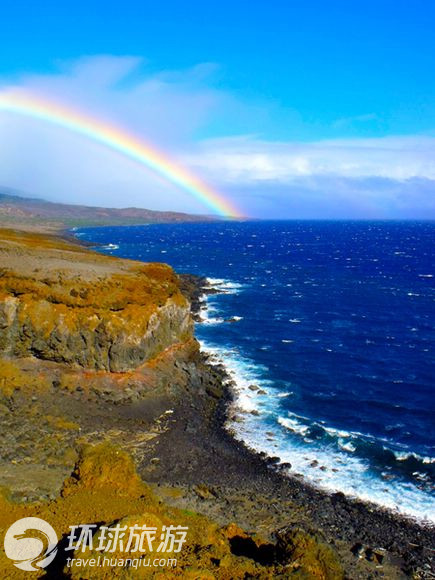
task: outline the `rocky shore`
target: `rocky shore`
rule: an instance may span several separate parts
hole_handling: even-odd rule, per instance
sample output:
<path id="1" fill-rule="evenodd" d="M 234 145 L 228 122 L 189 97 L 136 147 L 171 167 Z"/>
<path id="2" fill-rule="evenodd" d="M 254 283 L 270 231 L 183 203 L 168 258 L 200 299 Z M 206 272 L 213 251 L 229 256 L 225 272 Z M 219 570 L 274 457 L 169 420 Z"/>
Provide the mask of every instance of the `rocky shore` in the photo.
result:
<path id="1" fill-rule="evenodd" d="M 204 291 L 213 292 L 204 279 L 186 275 L 177 278 L 170 268 L 140 264 L 99 255 L 70 242 L 42 236 L 0 231 L 0 423 L 3 435 L 0 441 L 0 484 L 4 489 L 0 526 L 4 530 L 17 515 L 38 514 L 66 527 L 79 515 L 87 521 L 109 522 L 150 511 L 161 521 L 188 521 L 194 538 L 178 572 L 164 577 L 201 578 L 269 578 L 370 579 L 431 578 L 435 543 L 433 530 L 339 494 L 329 495 L 316 490 L 298 478 L 285 476 L 274 461 L 253 453 L 231 437 L 224 427 L 232 394 L 226 383 L 225 369 L 209 360 L 195 340 L 191 318 L 198 318 Z M 47 577 L 91 577 L 67 570 L 59 560 Z M 120 577 L 132 577 L 133 571 L 123 570 Z M 91 319 L 100 332 L 91 333 Z M 125 480 L 133 482 L 131 488 L 122 488 Z M 0 569 L 8 564 L 0 558 Z M 111 446 L 98 453 L 101 445 Z"/>
<path id="2" fill-rule="evenodd" d="M 377 506 L 348 498 L 343 493 L 327 494 L 294 476 L 282 474 L 288 466 L 280 466 L 275 459 L 253 452 L 231 437 L 225 427 L 232 398 L 231 387 L 225 387 L 217 405 L 210 402 L 197 410 L 198 400 L 179 405 L 173 417 L 173 427 L 160 442 L 162 460 L 148 480 L 170 480 L 176 485 L 184 485 L 192 490 L 189 500 L 194 508 L 205 510 L 216 518 L 224 516 L 227 510 L 247 529 L 265 531 L 270 534 L 291 523 L 312 532 L 319 532 L 339 550 L 350 578 L 402 577 L 430 578 L 435 568 L 435 529 L 382 509 Z M 189 276 L 190 284 L 197 284 L 192 305 L 198 317 L 202 303 L 201 296 L 216 292 L 204 278 Z M 212 367 L 217 375 L 215 389 L 228 381 L 224 367 L 215 364 L 205 355 L 201 355 L 205 364 Z M 199 480 L 210 492 L 205 497 L 194 488 Z M 194 432 L 202 435 L 193 439 L 189 437 L 189 424 L 195 423 Z M 190 447 L 189 457 L 186 462 L 180 450 Z"/>

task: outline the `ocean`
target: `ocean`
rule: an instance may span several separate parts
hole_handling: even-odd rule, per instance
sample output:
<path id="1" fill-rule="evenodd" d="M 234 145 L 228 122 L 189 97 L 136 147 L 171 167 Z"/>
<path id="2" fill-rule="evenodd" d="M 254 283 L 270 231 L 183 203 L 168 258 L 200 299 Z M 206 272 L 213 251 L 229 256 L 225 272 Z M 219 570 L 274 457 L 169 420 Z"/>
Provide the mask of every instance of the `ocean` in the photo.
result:
<path id="1" fill-rule="evenodd" d="M 285 221 L 252 221 L 94 228 L 82 228 L 74 233 L 82 239 L 100 244 L 98 250 L 112 255 L 146 261 L 165 261 L 178 271 L 204 276 L 223 293 L 208 296 L 202 314 L 204 322 L 196 324 L 196 334 L 202 346 L 216 360 L 223 361 L 235 383 L 236 397 L 228 426 L 235 436 L 252 448 L 291 464 L 291 473 L 316 486 L 372 502 L 418 519 L 435 522 L 434 484 L 435 480 L 434 375 L 433 361 L 435 277 L 433 251 L 435 224 L 431 222 Z"/>

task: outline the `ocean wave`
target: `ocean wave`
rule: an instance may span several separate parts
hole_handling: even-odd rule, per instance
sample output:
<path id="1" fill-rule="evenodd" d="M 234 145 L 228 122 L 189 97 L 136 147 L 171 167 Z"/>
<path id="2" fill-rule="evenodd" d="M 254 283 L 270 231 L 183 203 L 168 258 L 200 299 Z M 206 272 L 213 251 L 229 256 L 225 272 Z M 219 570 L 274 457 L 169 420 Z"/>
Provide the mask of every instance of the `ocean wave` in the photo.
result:
<path id="1" fill-rule="evenodd" d="M 340 437 L 338 440 L 338 444 L 342 450 L 348 451 L 352 453 L 353 453 L 356 451 L 356 447 L 353 445 L 351 441 L 343 441 Z"/>
<path id="2" fill-rule="evenodd" d="M 402 479 L 396 474 L 374 471 L 369 461 L 358 455 L 357 440 L 365 435 L 321 425 L 317 422 L 310 422 L 310 418 L 290 413 L 286 417 L 279 413 L 278 402 L 284 393 L 279 393 L 265 377 L 267 369 L 241 356 L 236 348 L 226 349 L 201 341 L 201 348 L 214 361 L 225 366 L 229 377 L 228 381 L 236 398 L 230 407 L 227 427 L 234 436 L 255 451 L 279 457 L 281 462 L 291 464 L 289 475 L 299 475 L 309 482 L 328 492 L 341 492 L 351 497 L 376 504 L 401 514 L 413 517 L 424 522 L 435 522 L 434 500 L 424 487 L 425 481 L 420 471 L 415 471 L 415 483 Z M 312 433 L 321 428 L 326 435 L 336 440 L 335 446 L 312 437 Z M 258 395 L 258 391 L 249 389 L 254 384 L 266 393 L 266 397 Z M 275 434 L 265 437 L 266 432 Z"/>
<path id="3" fill-rule="evenodd" d="M 301 424 L 297 420 L 283 417 L 278 417 L 277 422 L 284 427 L 289 430 L 302 436 L 305 436 L 309 430 L 309 427 Z"/>
<path id="4" fill-rule="evenodd" d="M 209 289 L 216 289 L 219 293 L 228 294 L 235 294 L 241 291 L 246 285 L 228 279 L 218 278 L 206 278 Z"/>
<path id="5" fill-rule="evenodd" d="M 310 437 L 312 440 L 317 439 L 321 439 L 320 435 L 324 435 L 329 439 L 325 442 L 329 445 L 335 442 L 340 449 L 353 453 L 360 449 L 369 447 L 371 449 L 375 446 L 376 450 L 371 452 L 382 456 L 382 460 L 391 465 L 395 462 L 403 463 L 408 462 L 410 471 L 418 465 L 435 465 L 435 458 L 428 456 L 423 456 L 413 452 L 399 451 L 393 448 L 393 442 L 385 438 L 362 433 L 358 431 L 349 431 L 330 427 L 297 414 L 288 412 L 288 418 L 279 417 L 278 421 L 281 425 L 285 426 L 297 434 Z"/>
<path id="6" fill-rule="evenodd" d="M 415 366 L 416 353 L 408 352 L 408 334 L 401 334 L 404 319 L 414 335 L 413 345 L 423 345 L 428 335 L 427 323 L 416 316 L 394 316 L 401 308 L 425 308 L 427 297 L 422 289 L 427 289 L 431 266 L 428 260 L 416 261 L 415 254 L 408 256 L 413 265 L 404 278 L 394 276 L 394 284 L 388 277 L 388 266 L 380 279 L 384 268 L 381 257 L 373 259 L 365 244 L 360 246 L 361 274 L 369 260 L 380 264 L 368 269 L 367 285 L 360 283 L 367 278 L 358 275 L 353 279 L 346 269 L 344 277 L 336 276 L 332 260 L 345 260 L 350 246 L 345 241 L 327 246 L 319 239 L 320 246 L 325 252 L 320 270 L 308 244 L 305 229 L 298 231 L 286 226 L 292 239 L 288 246 L 261 244 L 251 258 L 242 257 L 229 239 L 219 246 L 212 265 L 223 277 L 208 278 L 201 314 L 205 323 L 197 327 L 197 334 L 220 345 L 201 343 L 212 361 L 225 366 L 229 373 L 227 383 L 234 392 L 234 401 L 228 411 L 228 427 L 236 438 L 253 448 L 292 464 L 289 474 L 297 475 L 327 491 L 337 492 L 373 502 L 404 514 L 435 521 L 432 498 L 427 491 L 430 483 L 428 476 L 435 467 L 424 437 L 412 438 L 412 423 L 404 420 L 405 428 L 397 428 L 399 418 L 404 417 L 404 400 L 414 400 L 412 389 L 396 386 L 403 396 L 394 402 L 403 406 L 390 417 L 390 406 L 381 410 L 389 413 L 385 424 L 372 432 L 386 435 L 382 438 L 350 430 L 369 431 L 380 419 L 371 401 L 367 403 L 368 412 L 359 412 L 358 402 L 367 395 L 365 382 L 382 387 L 375 372 L 389 352 L 397 363 L 406 346 L 406 365 L 399 367 L 392 380 L 415 381 L 407 372 Z M 168 256 L 178 271 L 205 272 L 210 265 L 210 258 L 202 251 L 202 241 L 195 245 L 190 227 L 179 237 L 183 230 L 176 226 L 177 235 L 173 238 L 167 237 L 166 227 L 152 226 L 152 232 L 129 227 L 130 235 L 117 237 L 124 253 L 132 252 L 130 243 L 136 244 L 134 258 Z M 347 391 L 348 408 L 355 420 L 347 424 L 338 419 L 344 402 L 340 400 L 342 391 L 335 387 L 334 355 L 325 353 L 324 347 L 337 352 L 340 338 L 345 332 L 349 337 L 349 370 L 342 369 Z M 299 354 L 306 348 L 304 360 L 295 360 L 294 369 L 289 370 L 290 361 L 281 356 L 282 350 L 294 351 L 297 345 Z M 312 417 L 303 417 L 304 388 L 310 390 Z M 382 351 L 384 335 L 394 337 L 394 347 L 402 346 L 397 355 L 390 353 L 390 338 Z M 320 376 L 306 372 L 310 369 L 322 371 L 322 360 L 328 381 L 323 384 Z M 229 314 L 229 310 L 246 317 L 244 321 L 232 326 L 222 323 L 239 320 Z M 355 290 L 368 300 L 346 302 L 346 295 L 355 296 Z M 388 309 L 387 296 L 394 296 L 399 308 Z M 381 293 L 382 310 L 372 298 L 376 289 Z M 422 451 L 422 458 L 412 453 L 412 440 Z M 270 370 L 255 363 L 257 356 L 270 364 Z M 97 238 L 106 243 L 114 241 L 109 229 L 109 235 Z M 251 354 L 249 359 L 236 347 L 227 344 L 237 344 Z M 282 345 L 280 340 L 296 340 L 295 345 Z M 240 300 L 236 294 L 246 291 L 246 300 Z M 209 239 L 209 232 L 199 232 L 205 241 Z M 379 334 L 377 324 L 385 326 L 385 332 Z M 411 293 L 422 293 L 416 302 Z M 383 247 L 376 244 L 376 256 Z M 160 253 L 171 247 L 170 255 Z M 295 250 L 306 253 L 299 258 Z M 375 315 L 375 311 L 382 311 L 382 317 Z M 268 381 L 269 377 L 277 377 L 275 382 Z M 225 238 L 223 224 L 221 234 Z"/>
<path id="7" fill-rule="evenodd" d="M 220 324 L 224 322 L 224 318 L 220 317 L 221 316 L 216 316 L 217 310 L 216 306 L 209 301 L 208 297 L 204 297 L 200 309 L 200 320 L 201 324 L 205 324 L 212 325 Z"/>
<path id="8" fill-rule="evenodd" d="M 274 433 L 274 437 L 268 439 L 264 437 L 265 426 L 260 417 L 249 417 L 243 422 L 231 426 L 235 436 L 255 451 L 264 452 L 270 456 L 278 456 L 281 462 L 291 464 L 289 475 L 300 475 L 308 482 L 328 492 L 341 492 L 348 496 L 379 505 L 401 514 L 410 516 L 425 522 L 435 522 L 435 513 L 433 499 L 430 494 L 422 489 L 416 484 L 401 480 L 389 472 L 375 473 L 370 467 L 369 463 L 355 454 L 356 448 L 350 440 L 342 441 L 342 449 L 336 450 L 318 445 L 305 437 L 303 441 L 292 440 L 294 430 L 299 431 L 296 436 L 298 440 L 306 429 L 285 419 L 280 421 L 286 426 L 292 429 L 280 435 L 267 425 L 267 429 Z M 418 472 L 414 472 L 414 477 L 418 479 Z M 421 480 L 422 486 L 425 480 Z"/>
<path id="9" fill-rule="evenodd" d="M 435 464 L 435 457 L 422 456 L 418 454 L 411 452 L 401 452 L 393 451 L 394 454 L 397 460 L 402 462 L 412 460 L 423 463 L 428 465 Z"/>
<path id="10" fill-rule="evenodd" d="M 200 322 L 207 325 L 215 325 L 227 322 L 233 323 L 243 320 L 243 316 L 234 315 L 227 318 L 217 315 L 218 308 L 212 295 L 204 293 L 201 300 L 200 315 Z M 226 279 L 215 278 L 207 278 L 207 288 L 214 289 L 220 294 L 235 294 L 240 292 L 245 285 Z"/>
<path id="11" fill-rule="evenodd" d="M 229 408 L 227 427 L 234 436 L 255 451 L 280 458 L 281 463 L 291 463 L 290 475 L 298 474 L 308 482 L 328 492 L 341 492 L 349 496 L 380 505 L 393 511 L 416 518 L 422 521 L 435 522 L 435 512 L 432 498 L 427 491 L 428 481 L 424 473 L 424 464 L 432 463 L 432 458 L 420 458 L 420 464 L 409 464 L 413 469 L 412 481 L 392 472 L 392 467 L 374 468 L 366 454 L 375 446 L 382 450 L 381 439 L 355 431 L 348 431 L 323 424 L 308 417 L 288 412 L 286 417 L 282 413 L 281 402 L 294 392 L 279 392 L 267 378 L 268 369 L 242 356 L 236 347 L 223 348 L 200 339 L 201 349 L 210 356 L 211 361 L 224 366 L 228 374 L 227 383 L 234 392 L 234 400 Z M 220 324 L 226 321 L 211 295 L 205 295 L 201 316 L 205 324 Z M 244 285 L 226 279 L 208 278 L 209 286 L 225 293 L 240 292 Z M 391 464 L 395 457 L 399 466 L 408 460 L 401 452 L 389 450 L 387 457 Z"/>
<path id="12" fill-rule="evenodd" d="M 215 325 L 225 323 L 234 323 L 243 320 L 243 317 L 239 316 L 232 316 L 228 318 L 224 318 L 215 314 L 219 311 L 217 308 L 207 297 L 203 298 L 199 313 L 200 317 L 200 323 L 208 325 Z"/>
<path id="13" fill-rule="evenodd" d="M 346 438 L 351 437 L 357 435 L 357 433 L 355 432 L 351 432 L 343 430 L 331 428 L 332 427 L 326 427 L 322 425 L 321 428 L 327 433 L 331 436 L 341 438 Z"/>
<path id="14" fill-rule="evenodd" d="M 236 395 L 236 398 L 231 407 L 231 412 L 235 415 L 260 411 L 266 412 L 265 404 L 267 400 L 267 395 L 270 382 L 261 376 L 268 370 L 263 367 L 242 359 L 235 348 L 224 349 L 201 340 L 200 341 L 201 350 L 211 357 L 212 361 L 216 362 L 225 366 L 228 376 L 227 382 L 231 384 L 233 390 Z"/>

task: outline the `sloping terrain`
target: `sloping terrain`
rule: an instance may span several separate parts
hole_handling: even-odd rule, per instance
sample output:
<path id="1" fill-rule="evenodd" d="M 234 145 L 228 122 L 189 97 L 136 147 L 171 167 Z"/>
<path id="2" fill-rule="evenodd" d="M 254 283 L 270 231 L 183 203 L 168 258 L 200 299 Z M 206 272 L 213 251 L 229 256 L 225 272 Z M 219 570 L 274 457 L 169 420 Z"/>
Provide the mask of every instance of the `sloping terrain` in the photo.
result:
<path id="1" fill-rule="evenodd" d="M 156 223 L 174 223 L 212 221 L 212 217 L 176 212 L 157 211 L 133 207 L 129 208 L 108 208 L 50 202 L 42 199 L 30 198 L 17 195 L 9 190 L 0 187 L 0 227 L 13 227 L 49 231 L 56 231 L 67 228 L 83 226 L 124 225 Z"/>

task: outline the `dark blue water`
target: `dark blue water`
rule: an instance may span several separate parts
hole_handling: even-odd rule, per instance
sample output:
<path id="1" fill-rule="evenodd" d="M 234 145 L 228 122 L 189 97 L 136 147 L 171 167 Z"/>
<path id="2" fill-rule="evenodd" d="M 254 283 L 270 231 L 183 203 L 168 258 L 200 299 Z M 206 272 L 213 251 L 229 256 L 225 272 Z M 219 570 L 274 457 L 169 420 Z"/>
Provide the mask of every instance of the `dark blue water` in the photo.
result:
<path id="1" fill-rule="evenodd" d="M 435 278 L 433 249 L 435 226 L 433 222 L 304 222 L 300 221 L 161 225 L 80 229 L 82 238 L 104 244 L 114 244 L 120 247 L 101 249 L 114 255 L 147 261 L 166 261 L 178 271 L 213 277 L 227 293 L 210 298 L 206 324 L 197 326 L 197 335 L 216 356 L 223 356 L 237 382 L 238 399 L 233 412 L 239 419 L 231 428 L 250 445 L 291 462 L 294 471 L 320 486 L 368 499 L 413 515 L 434 519 L 431 492 L 435 474 L 435 456 L 433 360 Z M 248 388 L 252 383 L 260 387 L 266 394 Z"/>

